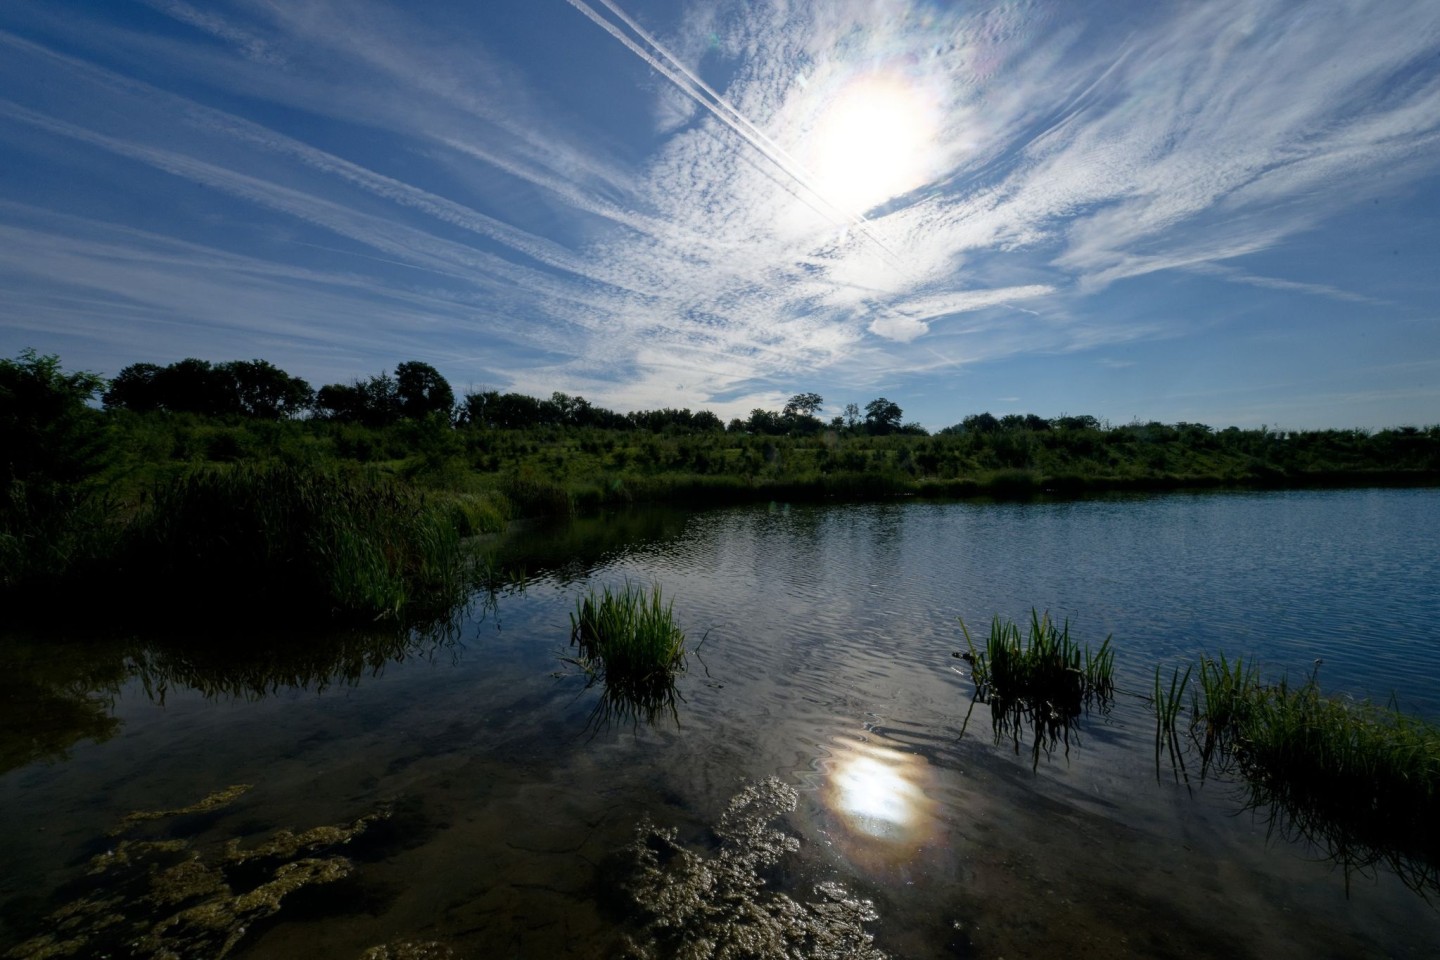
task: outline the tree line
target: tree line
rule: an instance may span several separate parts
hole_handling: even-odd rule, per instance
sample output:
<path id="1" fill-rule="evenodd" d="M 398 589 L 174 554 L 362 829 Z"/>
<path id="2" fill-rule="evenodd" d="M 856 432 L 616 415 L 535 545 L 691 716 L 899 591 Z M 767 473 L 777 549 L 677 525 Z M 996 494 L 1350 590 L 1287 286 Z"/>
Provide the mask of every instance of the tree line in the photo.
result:
<path id="1" fill-rule="evenodd" d="M 882 435 L 897 433 L 926 435 L 917 423 L 904 423 L 901 406 L 881 396 L 863 408 L 852 402 L 827 422 L 820 418 L 825 399 L 813 392 L 794 394 L 779 412 L 755 408 L 746 419 L 734 418 L 727 424 L 712 411 L 668 408 L 620 413 L 594 405 L 583 397 L 556 391 L 548 398 L 492 390 L 468 392 L 457 402 L 452 386 L 433 366 L 416 360 L 399 363 L 392 372 L 316 388 L 263 359 L 219 362 L 188 358 L 165 366 L 144 362 L 127 365 L 102 390 L 104 408 L 144 413 L 159 411 L 273 420 L 307 418 L 382 427 L 403 421 L 441 417 L 455 425 L 500 429 L 525 429 L 542 426 L 566 426 L 659 432 L 728 432 L 770 435 L 808 435 L 831 429 Z"/>

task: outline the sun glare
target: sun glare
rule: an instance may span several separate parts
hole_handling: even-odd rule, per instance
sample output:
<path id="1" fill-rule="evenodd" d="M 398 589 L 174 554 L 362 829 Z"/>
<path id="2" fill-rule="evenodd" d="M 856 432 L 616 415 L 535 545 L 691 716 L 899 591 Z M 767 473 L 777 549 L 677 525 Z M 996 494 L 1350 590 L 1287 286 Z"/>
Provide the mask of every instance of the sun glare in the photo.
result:
<path id="1" fill-rule="evenodd" d="M 837 752 L 826 794 L 829 804 L 856 832 L 875 839 L 896 840 L 912 840 L 926 820 L 929 802 L 920 782 L 924 775 L 923 765 L 914 756 L 871 744 L 856 744 Z"/>
<path id="2" fill-rule="evenodd" d="M 817 188 L 823 197 L 852 214 L 862 214 L 887 200 L 923 185 L 931 176 L 937 149 L 938 120 L 936 107 L 923 92 L 903 80 L 885 75 L 872 75 L 852 81 L 829 101 L 806 143 L 807 166 L 815 173 Z"/>

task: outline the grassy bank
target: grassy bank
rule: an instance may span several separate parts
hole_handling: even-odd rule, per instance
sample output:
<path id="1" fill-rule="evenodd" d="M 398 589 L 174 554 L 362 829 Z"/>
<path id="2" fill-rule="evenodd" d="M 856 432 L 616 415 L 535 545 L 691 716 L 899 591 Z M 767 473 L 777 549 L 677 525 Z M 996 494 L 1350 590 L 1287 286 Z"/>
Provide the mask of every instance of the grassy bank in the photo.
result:
<path id="1" fill-rule="evenodd" d="M 433 617 L 463 601 L 471 588 L 473 564 L 460 539 L 488 514 L 473 497 L 427 493 L 387 477 L 280 465 L 239 465 L 227 467 L 203 467 L 153 484 L 130 507 L 103 518 L 104 531 L 46 577 L 15 576 L 8 592 L 15 607 L 45 620 L 72 594 L 83 591 L 109 622 L 158 624 L 205 623 L 218 604 L 225 605 L 227 621 L 283 623 L 311 620 L 363 621 Z"/>
<path id="2" fill-rule="evenodd" d="M 123 499 L 169 472 L 202 463 L 284 462 L 319 466 L 362 465 L 424 488 L 501 498 L 512 515 L 553 515 L 629 503 L 724 504 L 770 500 L 864 500 L 899 496 L 946 497 L 1063 495 L 1114 490 L 1240 487 L 1291 487 L 1440 483 L 1440 428 L 1381 431 L 1216 431 L 1198 425 L 998 429 L 989 432 L 874 435 L 846 428 L 784 437 L 739 432 L 648 431 L 547 425 L 515 430 L 412 421 L 384 427 L 322 421 L 262 421 L 177 414 L 107 413 L 106 431 L 119 455 L 106 478 Z"/>

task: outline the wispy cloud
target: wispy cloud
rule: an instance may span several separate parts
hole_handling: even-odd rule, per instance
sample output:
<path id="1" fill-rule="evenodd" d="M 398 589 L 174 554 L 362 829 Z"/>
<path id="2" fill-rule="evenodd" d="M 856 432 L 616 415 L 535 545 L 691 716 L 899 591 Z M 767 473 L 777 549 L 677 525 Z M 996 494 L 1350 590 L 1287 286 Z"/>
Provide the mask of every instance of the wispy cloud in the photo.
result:
<path id="1" fill-rule="evenodd" d="M 124 339 L 102 329 L 107 302 L 130 323 L 200 323 L 210 337 L 304 339 L 307 310 L 318 342 L 345 342 L 352 357 L 394 356 L 417 330 L 455 359 L 460 376 L 536 389 L 571 388 L 613 405 L 710 405 L 737 412 L 821 377 L 856 387 L 1034 351 L 1056 355 L 1154 336 L 1191 320 L 1117 320 L 1105 308 L 1120 283 L 1166 272 L 1369 306 L 1388 303 L 1370 291 L 1344 290 L 1312 272 L 1251 269 L 1245 258 L 1274 250 L 1360 199 L 1435 175 L 1440 137 L 1440 7 L 1359 0 L 1331 9 L 1273 0 L 1107 7 L 1004 1 L 982 7 L 874 0 L 755 5 L 734 0 L 648 8 L 620 0 L 578 0 L 511 12 L 560 24 L 527 32 L 519 49 L 483 6 L 424 11 L 369 0 L 217 3 L 147 0 L 146 14 L 167 27 L 32 8 L 0 20 L 0 143 L 157 200 L 186 182 L 205 194 L 128 234 L 121 213 L 88 212 L 0 183 L 7 307 L 117 346 Z M 857 101 L 890 137 L 924 129 L 893 184 L 839 165 L 833 142 L 871 146 L 844 126 Z M 511 361 L 476 362 L 487 343 Z M 909 119 L 890 127 L 885 105 Z"/>

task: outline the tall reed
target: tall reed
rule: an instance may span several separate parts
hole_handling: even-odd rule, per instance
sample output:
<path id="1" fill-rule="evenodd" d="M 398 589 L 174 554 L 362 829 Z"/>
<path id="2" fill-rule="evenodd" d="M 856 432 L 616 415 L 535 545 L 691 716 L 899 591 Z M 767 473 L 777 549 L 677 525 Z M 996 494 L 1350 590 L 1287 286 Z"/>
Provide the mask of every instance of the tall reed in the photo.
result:
<path id="1" fill-rule="evenodd" d="M 577 601 L 576 610 L 571 613 L 571 642 L 578 650 L 577 662 L 591 672 L 603 677 L 607 690 L 642 706 L 663 698 L 673 685 L 675 674 L 683 669 L 686 655 L 684 633 L 674 620 L 671 603 L 665 603 L 658 584 L 648 590 L 638 585 L 627 583 L 618 593 L 607 586 L 597 593 L 593 588 Z"/>
<path id="2" fill-rule="evenodd" d="M 1114 652 L 1108 636 L 1097 651 L 1070 638 L 1067 620 L 1060 628 L 1033 609 L 1027 637 L 1023 639 L 1018 624 L 995 617 L 983 649 L 978 650 L 964 623 L 960 622 L 969 650 L 960 656 L 972 664 L 976 701 L 989 703 L 996 741 L 1009 734 L 1018 754 L 1023 731 L 1028 727 L 1034 731 L 1032 754 L 1036 768 L 1040 757 L 1062 743 L 1068 753 L 1072 727 L 1081 713 L 1093 704 L 1106 711 L 1114 697 Z"/>
<path id="3" fill-rule="evenodd" d="M 1249 806 L 1265 813 L 1273 830 L 1320 845 L 1349 872 L 1385 862 L 1408 884 L 1420 891 L 1440 894 L 1440 727 L 1403 714 L 1393 703 L 1387 707 L 1321 692 L 1317 669 L 1301 683 L 1263 681 L 1258 663 L 1219 655 L 1200 660 L 1191 694 L 1187 741 L 1201 756 L 1201 776 L 1236 771 L 1244 778 Z M 1168 691 L 1161 691 L 1157 669 L 1157 766 L 1162 736 L 1171 744 L 1172 761 L 1184 765 L 1178 704 L 1191 672 L 1173 678 Z"/>
<path id="4" fill-rule="evenodd" d="M 1033 609 L 1027 638 L 1022 639 L 1018 624 L 995 617 L 983 649 L 978 651 L 962 619 L 961 627 L 967 642 L 977 688 L 982 697 L 994 696 L 1050 704 L 1073 713 L 1095 701 L 1108 702 L 1113 696 L 1114 651 L 1108 636 L 1097 651 L 1070 638 L 1068 620 L 1059 627 Z"/>
<path id="5" fill-rule="evenodd" d="M 243 466 L 194 472 L 159 486 L 128 529 L 121 549 L 119 579 L 126 601 L 164 605 L 183 612 L 213 605 L 217 596 L 226 597 L 226 609 L 266 616 L 309 616 L 373 619 L 399 616 L 404 612 L 440 610 L 458 603 L 468 593 L 469 568 L 450 509 L 396 483 L 288 466 Z"/>

